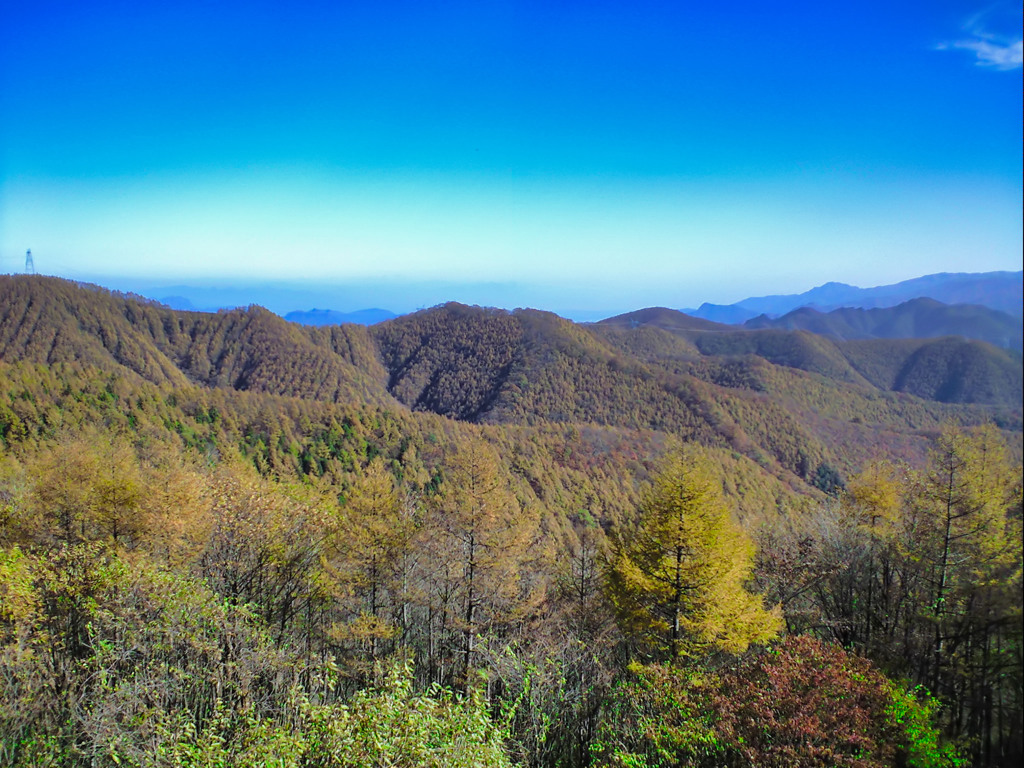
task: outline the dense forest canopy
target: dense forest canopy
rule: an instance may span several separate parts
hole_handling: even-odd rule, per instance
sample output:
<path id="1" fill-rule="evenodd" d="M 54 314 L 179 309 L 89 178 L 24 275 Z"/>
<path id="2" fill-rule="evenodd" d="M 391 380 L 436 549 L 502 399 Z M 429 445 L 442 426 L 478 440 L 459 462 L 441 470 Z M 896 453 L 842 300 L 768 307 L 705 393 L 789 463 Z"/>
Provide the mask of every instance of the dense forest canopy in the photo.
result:
<path id="1" fill-rule="evenodd" d="M 549 313 L 445 305 L 373 326 L 299 327 L 257 307 L 214 314 L 190 313 L 52 278 L 0 276 L 0 762 L 14 766 L 353 766 L 357 765 L 774 766 L 1016 765 L 1021 755 L 1021 373 L 1019 355 L 963 339 L 835 341 L 803 331 L 719 329 L 656 314 L 641 321 L 579 326 Z"/>

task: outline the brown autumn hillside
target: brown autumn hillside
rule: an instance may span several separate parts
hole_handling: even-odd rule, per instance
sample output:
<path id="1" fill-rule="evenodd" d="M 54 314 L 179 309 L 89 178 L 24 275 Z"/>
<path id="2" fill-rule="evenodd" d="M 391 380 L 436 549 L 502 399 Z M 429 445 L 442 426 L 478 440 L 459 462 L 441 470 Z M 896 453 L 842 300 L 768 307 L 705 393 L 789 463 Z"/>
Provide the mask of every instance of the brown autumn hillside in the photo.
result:
<path id="1" fill-rule="evenodd" d="M 1024 346 L 1020 319 L 988 307 L 968 304 L 949 305 L 929 298 L 917 298 L 892 307 L 866 309 L 847 306 L 824 313 L 812 307 L 802 307 L 775 319 L 762 315 L 745 322 L 744 327 L 752 329 L 760 328 L 801 329 L 839 340 L 883 338 L 935 338 L 947 336 L 960 336 L 990 343 L 995 346 L 1020 352 Z"/>
<path id="2" fill-rule="evenodd" d="M 1020 430 L 1021 369 L 1011 354 L 985 344 L 952 339 L 921 341 L 872 340 L 840 343 L 802 331 L 707 330 L 708 322 L 689 323 L 666 309 L 594 325 L 579 325 L 539 310 L 506 311 L 447 304 L 366 328 L 351 325 L 310 328 L 289 323 L 259 307 L 210 314 L 174 311 L 156 304 L 53 278 L 13 276 L 0 279 L 0 360 L 44 364 L 75 361 L 103 370 L 124 371 L 158 385 L 193 385 L 329 403 L 357 403 L 430 412 L 462 421 L 497 425 L 584 424 L 659 432 L 733 451 L 785 479 L 808 482 L 823 463 L 851 471 L 882 449 L 913 459 L 920 456 L 924 437 L 949 419 L 968 424 L 993 420 L 1014 432 Z"/>

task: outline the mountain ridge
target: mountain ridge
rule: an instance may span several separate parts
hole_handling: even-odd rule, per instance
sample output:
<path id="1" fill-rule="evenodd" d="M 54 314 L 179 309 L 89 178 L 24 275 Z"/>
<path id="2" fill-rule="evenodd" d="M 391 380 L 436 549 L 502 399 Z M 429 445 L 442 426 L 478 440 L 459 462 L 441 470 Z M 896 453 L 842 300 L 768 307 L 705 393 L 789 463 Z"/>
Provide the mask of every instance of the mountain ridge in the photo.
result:
<path id="1" fill-rule="evenodd" d="M 922 449 L 918 435 L 952 419 L 964 424 L 995 419 L 1009 429 L 1020 431 L 1021 372 L 1019 358 L 985 343 L 960 339 L 836 341 L 801 330 L 720 328 L 664 309 L 586 326 L 537 309 L 503 310 L 448 303 L 368 327 L 353 325 L 313 327 L 291 323 L 258 306 L 212 314 L 181 312 L 100 289 L 89 290 L 57 278 L 0 277 L 0 361 L 50 365 L 67 362 L 175 389 L 192 386 L 329 404 L 361 404 L 390 411 L 431 413 L 466 423 L 513 428 L 551 424 L 582 425 L 668 435 L 745 456 L 788 484 L 807 483 L 821 465 L 857 467 L 885 444 L 900 453 Z"/>
<path id="2" fill-rule="evenodd" d="M 839 340 L 849 340 L 879 338 L 934 338 L 946 336 L 960 336 L 990 343 L 995 346 L 1018 351 L 1024 350 L 1024 337 L 1020 320 L 1005 313 L 979 305 L 963 304 L 948 305 L 929 298 L 920 298 L 907 301 L 893 307 L 869 309 L 846 307 L 824 312 L 812 307 L 801 307 L 775 319 L 763 314 L 744 323 L 743 327 L 751 329 L 772 328 L 790 330 L 804 330 Z"/>
<path id="3" fill-rule="evenodd" d="M 799 294 L 782 294 L 747 298 L 729 305 L 705 303 L 698 308 L 681 310 L 688 314 L 710 320 L 735 324 L 742 323 L 762 314 L 777 317 L 801 307 L 810 306 L 825 312 L 845 307 L 882 308 L 894 306 L 916 298 L 931 298 L 946 304 L 978 304 L 1018 317 L 1023 316 L 1022 301 L 1024 294 L 1024 272 L 993 271 L 982 273 L 937 273 L 886 285 L 864 288 L 837 282 L 829 282 Z"/>

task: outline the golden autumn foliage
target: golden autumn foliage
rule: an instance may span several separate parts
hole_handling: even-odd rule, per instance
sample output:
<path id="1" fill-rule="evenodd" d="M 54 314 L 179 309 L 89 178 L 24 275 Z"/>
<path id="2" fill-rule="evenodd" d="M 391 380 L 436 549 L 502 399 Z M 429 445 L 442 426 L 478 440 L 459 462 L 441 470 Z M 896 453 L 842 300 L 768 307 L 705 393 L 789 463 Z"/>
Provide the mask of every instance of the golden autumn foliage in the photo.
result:
<path id="1" fill-rule="evenodd" d="M 672 457 L 641 501 L 641 515 L 635 530 L 617 540 L 611 559 L 607 590 L 625 631 L 647 646 L 671 658 L 714 650 L 740 654 L 752 643 L 763 643 L 775 637 L 782 627 L 779 612 L 765 610 L 760 597 L 747 590 L 753 567 L 754 544 L 731 517 L 709 467 L 688 455 Z"/>

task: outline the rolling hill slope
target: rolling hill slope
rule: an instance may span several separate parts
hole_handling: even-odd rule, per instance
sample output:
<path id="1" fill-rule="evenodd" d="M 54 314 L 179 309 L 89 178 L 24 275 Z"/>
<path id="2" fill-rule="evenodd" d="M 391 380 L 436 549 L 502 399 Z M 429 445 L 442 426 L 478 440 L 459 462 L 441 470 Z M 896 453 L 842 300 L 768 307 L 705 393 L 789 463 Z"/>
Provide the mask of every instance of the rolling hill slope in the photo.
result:
<path id="1" fill-rule="evenodd" d="M 995 346 L 1020 351 L 1024 348 L 1024 335 L 1020 319 L 987 307 L 965 304 L 949 305 L 930 299 L 922 298 L 905 302 L 895 307 L 871 309 L 843 308 L 824 313 L 809 307 L 800 308 L 775 319 L 763 315 L 745 322 L 744 327 L 751 329 L 771 328 L 789 330 L 803 330 L 840 340 L 880 338 L 933 338 L 947 336 L 957 336 L 987 342 Z"/>
<path id="2" fill-rule="evenodd" d="M 805 331 L 739 330 L 693 320 L 671 310 L 642 311 L 594 325 L 579 325 L 539 310 L 506 311 L 447 304 L 368 327 L 350 325 L 303 328 L 258 307 L 213 314 L 179 312 L 127 297 L 50 278 L 2 277 L 0 281 L 0 361 L 50 365 L 66 362 L 170 389 L 192 387 L 315 403 L 377 408 L 391 413 L 425 413 L 503 429 L 563 424 L 665 434 L 735 453 L 795 488 L 810 480 L 823 463 L 851 470 L 883 448 L 897 455 L 920 458 L 925 436 L 949 419 L 974 424 L 994 418 L 1006 428 L 1019 431 L 1022 387 L 1019 360 L 986 344 L 947 339 L 927 341 L 873 340 L 838 342 Z"/>
<path id="3" fill-rule="evenodd" d="M 915 322 L 935 330 L 934 315 L 962 326 L 959 318 L 980 316 L 970 307 L 948 307 L 925 299 L 893 310 L 842 310 L 828 315 L 805 309 L 788 315 L 793 326 L 802 318 L 824 333 L 773 327 L 755 327 L 744 329 L 719 324 L 712 330 L 705 330 L 682 313 L 663 309 L 642 316 L 650 320 L 640 327 L 613 317 L 591 328 L 625 350 L 635 350 L 648 361 L 660 363 L 673 360 L 686 363 L 690 348 L 704 358 L 732 361 L 733 376 L 737 371 L 736 358 L 755 357 L 773 364 L 817 374 L 829 380 L 908 393 L 939 402 L 988 404 L 1012 407 L 1020 403 L 1022 384 L 1020 354 L 996 348 L 987 343 L 957 337 L 905 339 L 899 337 L 915 328 Z M 1020 325 L 1005 315 L 978 308 L 985 323 L 994 318 L 1001 334 Z M 879 334 L 888 333 L 895 337 L 851 341 L 841 340 L 840 328 L 856 340 L 868 332 L 857 327 L 869 327 Z M 662 338 L 660 345 L 652 334 L 654 328 L 683 340 L 683 345 Z M 765 319 L 762 326 L 779 322 Z"/>

